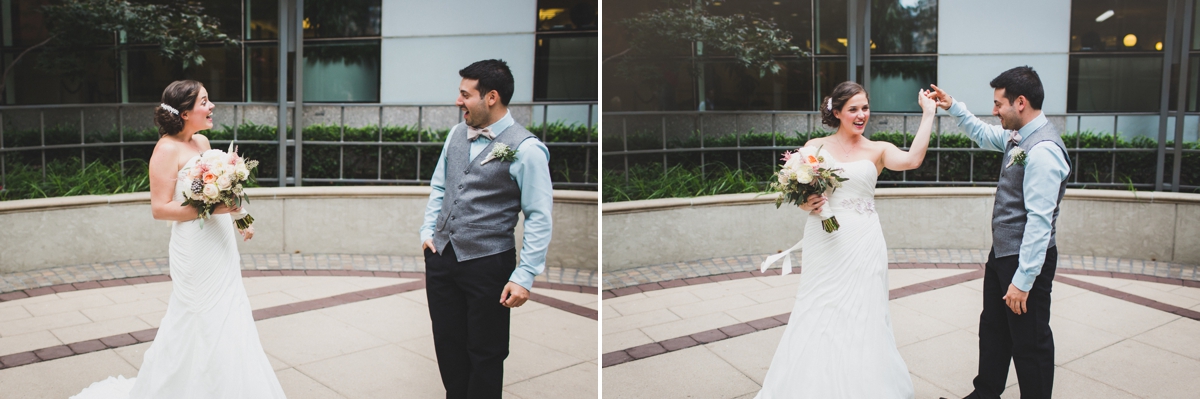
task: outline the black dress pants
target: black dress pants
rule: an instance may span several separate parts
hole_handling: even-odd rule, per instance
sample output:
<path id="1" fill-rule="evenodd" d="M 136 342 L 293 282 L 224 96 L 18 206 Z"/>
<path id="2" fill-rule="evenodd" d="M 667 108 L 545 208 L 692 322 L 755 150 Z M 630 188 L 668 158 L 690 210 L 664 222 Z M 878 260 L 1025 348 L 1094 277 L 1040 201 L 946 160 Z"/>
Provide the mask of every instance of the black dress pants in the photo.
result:
<path id="1" fill-rule="evenodd" d="M 448 244 L 442 252 L 435 254 L 426 248 L 425 255 L 427 284 L 426 289 L 433 332 L 436 356 L 447 399 L 501 399 L 503 380 L 503 363 L 509 352 L 510 309 L 500 304 L 500 296 L 516 266 L 515 248 L 501 253 L 462 262 L 457 261 L 453 246 Z"/>
<path id="2" fill-rule="evenodd" d="M 1052 281 L 1056 270 L 1058 256 L 1056 246 L 1047 250 L 1044 264 L 1029 293 L 1026 304 L 1027 312 L 1018 316 L 1006 304 L 1003 298 L 1006 294 L 1019 265 L 1018 255 L 996 258 L 994 250 L 990 253 L 985 269 L 983 296 L 983 310 L 980 317 L 978 375 L 973 381 L 974 391 L 967 397 L 977 399 L 998 399 L 1005 388 L 1010 362 L 1014 363 L 1022 399 L 1051 398 L 1054 369 L 1054 350 L 1053 337 L 1049 324 L 1050 317 Z"/>

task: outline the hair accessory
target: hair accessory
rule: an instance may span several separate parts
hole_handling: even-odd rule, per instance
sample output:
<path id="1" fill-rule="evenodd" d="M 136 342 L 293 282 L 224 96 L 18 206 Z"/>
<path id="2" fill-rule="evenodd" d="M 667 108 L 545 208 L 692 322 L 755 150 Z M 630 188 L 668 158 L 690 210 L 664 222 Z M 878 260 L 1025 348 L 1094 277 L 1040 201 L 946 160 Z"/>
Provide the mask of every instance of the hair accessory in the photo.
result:
<path id="1" fill-rule="evenodd" d="M 176 115 L 179 115 L 179 111 L 171 106 L 168 105 L 164 103 L 160 104 L 160 106 L 164 109 Z"/>
<path id="2" fill-rule="evenodd" d="M 832 111 L 832 97 L 830 97 L 827 102 L 827 110 Z"/>

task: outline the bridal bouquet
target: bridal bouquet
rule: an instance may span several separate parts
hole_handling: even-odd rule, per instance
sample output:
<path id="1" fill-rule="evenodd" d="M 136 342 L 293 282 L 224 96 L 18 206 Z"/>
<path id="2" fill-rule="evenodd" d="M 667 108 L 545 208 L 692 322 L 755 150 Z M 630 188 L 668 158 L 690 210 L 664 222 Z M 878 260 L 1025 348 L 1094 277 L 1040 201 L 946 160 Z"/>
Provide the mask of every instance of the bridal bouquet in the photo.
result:
<path id="1" fill-rule="evenodd" d="M 215 149 L 206 150 L 197 162 L 186 170 L 186 179 L 192 183 L 183 193 L 184 201 L 182 206 L 192 206 L 198 209 L 202 219 L 207 219 L 218 205 L 223 204 L 229 207 L 240 207 L 243 202 L 249 202 L 243 191 L 243 184 L 249 179 L 250 171 L 258 165 L 258 161 L 246 160 L 237 154 L 232 142 L 228 153 Z M 242 215 L 235 215 L 235 224 L 238 230 L 244 230 L 254 222 L 253 217 L 243 211 Z"/>
<path id="2" fill-rule="evenodd" d="M 850 179 L 840 177 L 841 168 L 832 168 L 820 154 L 820 148 L 813 154 L 802 153 L 803 148 L 790 152 L 785 152 L 781 159 L 785 163 L 780 170 L 775 173 L 775 180 L 770 185 L 770 191 L 779 193 L 775 202 L 778 209 L 785 202 L 797 205 L 803 204 L 809 195 L 820 195 L 834 190 L 842 186 L 842 182 Z M 833 232 L 840 227 L 830 208 L 826 206 L 821 209 L 822 226 L 826 232 Z"/>

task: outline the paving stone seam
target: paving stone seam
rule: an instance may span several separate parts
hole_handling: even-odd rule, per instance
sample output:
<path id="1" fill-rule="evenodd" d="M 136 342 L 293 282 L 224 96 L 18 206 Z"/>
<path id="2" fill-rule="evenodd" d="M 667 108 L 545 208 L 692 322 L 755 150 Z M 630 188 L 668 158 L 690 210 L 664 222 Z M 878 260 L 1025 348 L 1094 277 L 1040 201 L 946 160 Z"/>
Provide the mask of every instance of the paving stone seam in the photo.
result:
<path id="1" fill-rule="evenodd" d="M 700 332 L 670 339 L 606 353 L 602 357 L 602 368 L 609 367 L 696 346 L 724 340 L 742 335 L 786 325 L 790 317 L 791 312 Z M 972 271 L 889 290 L 889 301 L 900 298 L 951 286 L 981 278 L 985 275 L 981 265 L 964 269 L 972 269 Z M 931 268 L 949 268 L 936 266 Z"/>
<path id="2" fill-rule="evenodd" d="M 0 302 L 4 302 L 38 296 L 65 292 L 118 286 L 170 281 L 170 275 L 160 274 L 135 277 L 104 280 L 96 280 L 70 284 L 64 284 L 0 293 Z M 240 272 L 244 278 L 257 277 L 290 276 L 349 276 L 372 277 L 410 278 L 424 279 L 426 275 L 422 272 L 367 271 L 354 270 L 244 270 Z M 598 287 L 535 281 L 532 287 L 588 294 L 598 294 Z"/>
<path id="3" fill-rule="evenodd" d="M 604 273 L 602 277 L 604 290 L 611 290 L 641 284 L 730 273 L 757 270 L 767 255 L 761 254 L 707 259 L 646 266 Z M 1102 271 L 1136 274 L 1195 281 L 1200 284 L 1200 265 L 1077 255 L 1059 255 L 1058 269 Z M 985 249 L 888 249 L 888 262 L 893 264 L 914 263 L 985 263 L 990 252 Z M 798 261 L 800 255 L 793 254 L 794 259 Z"/>
<path id="4" fill-rule="evenodd" d="M 169 259 L 164 257 L 105 262 L 57 267 L 48 269 L 0 274 L 0 294 L 59 285 L 82 283 L 90 281 L 109 280 L 169 273 Z M 424 272 L 424 262 L 423 257 L 390 255 L 322 254 L 242 254 L 241 259 L 242 271 L 269 270 L 337 270 L 408 272 Z M 599 286 L 599 271 L 551 266 L 547 266 L 544 272 L 535 277 L 535 281 L 541 282 L 588 286 Z"/>
<path id="5" fill-rule="evenodd" d="M 670 339 L 606 353 L 602 357 L 602 368 L 609 367 L 662 354 L 735 337 L 741 335 L 786 325 L 791 312 L 784 314 L 750 321 Z M 974 271 L 889 290 L 889 301 L 975 280 L 984 277 L 983 264 L 890 264 L 888 269 L 975 269 Z M 1200 312 L 1156 301 L 1143 297 L 1064 276 L 1057 275 L 1055 280 L 1084 289 L 1194 320 L 1200 321 Z M 1200 284 L 1191 280 L 1173 279 L 1128 273 L 1089 270 L 1059 269 L 1058 273 L 1126 279 L 1200 288 Z M 665 288 L 658 282 L 603 292 L 606 298 Z M 754 272 L 728 273 L 726 280 L 755 277 Z M 610 296 L 610 291 L 617 291 L 645 286 L 647 290 L 634 292 L 630 290 Z M 769 271 L 758 275 L 777 275 L 782 273 Z M 697 279 L 690 279 L 697 282 L 684 285 L 705 284 Z M 710 278 L 708 282 L 723 281 Z"/>
<path id="6" fill-rule="evenodd" d="M 351 292 L 327 297 L 281 305 L 251 311 L 254 319 L 258 321 L 398 294 L 418 290 L 425 288 L 424 273 L 398 272 L 373 272 L 373 277 L 420 278 L 416 281 Z M 138 331 L 78 342 L 0 356 L 0 370 L 103 350 L 112 349 L 153 341 L 159 328 L 152 328 Z M 529 300 L 536 302 L 573 314 L 598 320 L 598 311 L 555 298 L 531 292 Z M 588 287 L 555 283 L 535 282 L 535 288 L 541 288 L 580 293 L 585 293 L 590 290 L 594 294 L 595 287 Z M 127 280 L 141 280 L 139 284 L 170 280 L 169 276 L 160 276 L 150 279 L 140 277 L 136 278 L 113 280 L 110 286 L 131 285 Z M 286 275 L 280 271 L 243 271 L 243 277 L 256 277 Z M 332 276 L 353 274 L 322 274 L 316 275 Z M 94 287 L 90 286 L 81 289 L 105 288 L 99 285 Z M 40 292 L 41 295 L 63 291 Z M 310 275 L 302 273 L 296 275 Z"/>

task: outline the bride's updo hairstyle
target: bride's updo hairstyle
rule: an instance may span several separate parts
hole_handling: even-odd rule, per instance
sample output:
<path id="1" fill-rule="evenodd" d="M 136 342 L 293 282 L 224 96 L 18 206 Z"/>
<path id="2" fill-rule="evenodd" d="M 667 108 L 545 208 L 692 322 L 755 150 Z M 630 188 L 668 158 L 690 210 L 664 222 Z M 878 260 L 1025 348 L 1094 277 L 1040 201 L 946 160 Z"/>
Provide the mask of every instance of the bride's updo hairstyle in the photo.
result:
<path id="1" fill-rule="evenodd" d="M 154 120 L 161 137 L 180 133 L 183 129 L 184 123 L 180 113 L 192 110 L 194 106 L 201 87 L 204 87 L 200 82 L 192 80 L 180 80 L 172 83 L 164 89 L 161 100 L 161 104 L 156 107 L 154 113 Z"/>
<path id="2" fill-rule="evenodd" d="M 844 106 L 851 98 L 860 93 L 866 94 L 869 102 L 869 95 L 861 85 L 851 81 L 845 81 L 835 87 L 830 96 L 825 97 L 819 106 L 822 117 L 822 123 L 835 129 L 839 127 L 841 122 L 835 115 L 833 110 L 841 111 Z"/>

